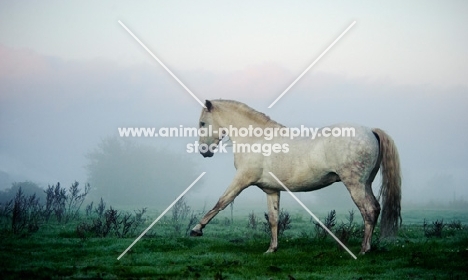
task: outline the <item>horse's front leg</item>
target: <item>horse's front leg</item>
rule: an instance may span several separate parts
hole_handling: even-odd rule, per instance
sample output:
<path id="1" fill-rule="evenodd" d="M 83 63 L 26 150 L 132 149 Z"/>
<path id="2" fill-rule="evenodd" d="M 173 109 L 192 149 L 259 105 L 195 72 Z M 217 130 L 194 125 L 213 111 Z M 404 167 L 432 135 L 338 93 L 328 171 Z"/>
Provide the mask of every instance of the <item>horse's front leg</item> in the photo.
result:
<path id="1" fill-rule="evenodd" d="M 238 171 L 233 181 L 222 196 L 219 199 L 214 208 L 207 212 L 197 225 L 192 229 L 190 235 L 193 236 L 202 236 L 203 234 L 202 230 L 219 212 L 227 207 L 240 193 L 244 189 L 251 185 L 252 181 L 248 175 Z"/>
<path id="2" fill-rule="evenodd" d="M 268 215 L 268 219 L 271 231 L 271 240 L 270 245 L 266 253 L 271 253 L 276 251 L 278 246 L 278 230 L 279 212 L 280 196 L 280 192 L 278 191 L 279 192 L 267 193 Z"/>

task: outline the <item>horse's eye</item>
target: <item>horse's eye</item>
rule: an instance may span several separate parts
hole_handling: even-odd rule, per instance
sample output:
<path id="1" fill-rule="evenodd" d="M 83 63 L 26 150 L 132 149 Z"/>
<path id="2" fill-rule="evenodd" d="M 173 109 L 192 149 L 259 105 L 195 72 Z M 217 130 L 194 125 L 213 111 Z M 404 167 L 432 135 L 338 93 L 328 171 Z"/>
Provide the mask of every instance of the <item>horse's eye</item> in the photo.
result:
<path id="1" fill-rule="evenodd" d="M 200 122 L 200 126 L 203 127 L 205 126 L 205 122 Z"/>

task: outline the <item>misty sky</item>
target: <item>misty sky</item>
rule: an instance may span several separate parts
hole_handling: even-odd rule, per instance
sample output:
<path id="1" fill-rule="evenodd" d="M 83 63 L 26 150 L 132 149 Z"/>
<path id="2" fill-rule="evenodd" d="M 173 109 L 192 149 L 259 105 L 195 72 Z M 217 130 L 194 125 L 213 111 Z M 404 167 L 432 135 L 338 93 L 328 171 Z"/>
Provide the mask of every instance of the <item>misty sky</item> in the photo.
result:
<path id="1" fill-rule="evenodd" d="M 368 1 L 358 3 L 343 1 L 318 2 L 312 1 L 235 1 L 220 3 L 216 1 L 157 1 L 132 3 L 127 1 L 1 1 L 0 6 L 0 171 L 6 172 L 14 180 L 32 180 L 44 186 L 58 182 L 69 186 L 74 180 L 86 182 L 86 154 L 104 138 L 117 135 L 117 127 L 197 126 L 201 107 L 116 21 L 122 20 L 201 100 L 217 98 L 233 99 L 246 103 L 284 125 L 318 127 L 340 122 L 351 122 L 384 129 L 393 137 L 399 149 L 403 171 L 403 199 L 407 201 L 468 199 L 468 117 L 468 35 L 468 3 L 464 1 L 389 1 L 385 4 Z M 194 192 L 200 195 L 208 193 L 215 198 L 222 193 L 234 174 L 232 154 L 205 159 L 198 154 L 186 155 L 184 145 L 197 139 L 133 139 L 152 144 L 191 158 L 196 164 L 196 171 L 207 171 L 202 185 Z M 356 24 L 271 110 L 266 107 L 355 20 Z M 244 199 L 265 199 L 259 190 L 245 192 Z M 185 189 L 187 185 L 174 186 L 174 194 Z M 303 200 L 313 199 L 316 194 L 302 195 Z M 174 170 L 175 177 L 184 170 Z M 350 197 L 344 189 L 341 195 Z"/>

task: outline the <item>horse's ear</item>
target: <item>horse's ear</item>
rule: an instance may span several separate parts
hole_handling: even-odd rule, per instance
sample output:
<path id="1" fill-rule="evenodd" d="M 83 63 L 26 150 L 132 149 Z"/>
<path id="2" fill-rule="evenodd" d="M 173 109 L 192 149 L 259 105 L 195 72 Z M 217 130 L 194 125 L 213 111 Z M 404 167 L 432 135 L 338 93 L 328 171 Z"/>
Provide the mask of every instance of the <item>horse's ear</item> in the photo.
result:
<path id="1" fill-rule="evenodd" d="M 213 107 L 213 106 L 211 102 L 212 101 L 206 100 L 205 103 L 205 105 L 209 113 L 212 109 Z"/>

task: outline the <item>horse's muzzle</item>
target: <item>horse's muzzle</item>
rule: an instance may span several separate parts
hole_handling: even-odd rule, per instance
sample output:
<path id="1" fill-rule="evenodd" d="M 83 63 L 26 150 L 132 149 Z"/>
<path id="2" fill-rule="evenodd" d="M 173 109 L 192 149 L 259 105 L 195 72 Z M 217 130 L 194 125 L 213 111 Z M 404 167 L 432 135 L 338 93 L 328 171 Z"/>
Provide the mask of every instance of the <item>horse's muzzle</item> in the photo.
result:
<path id="1" fill-rule="evenodd" d="M 214 154 L 213 152 L 209 151 L 205 152 L 200 152 L 200 153 L 204 158 L 208 157 L 212 157 Z"/>

